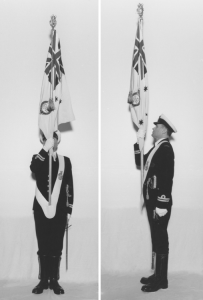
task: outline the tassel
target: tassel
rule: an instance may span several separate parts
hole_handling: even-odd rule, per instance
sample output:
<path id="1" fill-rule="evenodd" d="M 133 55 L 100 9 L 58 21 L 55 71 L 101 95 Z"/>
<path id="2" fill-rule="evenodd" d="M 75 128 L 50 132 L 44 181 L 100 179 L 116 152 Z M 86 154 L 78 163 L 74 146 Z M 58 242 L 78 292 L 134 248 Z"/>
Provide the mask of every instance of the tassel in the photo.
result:
<path id="1" fill-rule="evenodd" d="M 47 110 L 50 112 L 56 109 L 55 108 L 55 107 L 53 99 L 50 98 L 48 104 Z"/>

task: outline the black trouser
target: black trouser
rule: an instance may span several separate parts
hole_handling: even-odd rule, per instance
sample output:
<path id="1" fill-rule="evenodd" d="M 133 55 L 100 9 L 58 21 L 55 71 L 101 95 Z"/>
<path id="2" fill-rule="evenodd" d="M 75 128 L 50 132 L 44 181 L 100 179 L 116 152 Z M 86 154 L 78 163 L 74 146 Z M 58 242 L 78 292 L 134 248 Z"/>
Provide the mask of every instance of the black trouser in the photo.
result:
<path id="1" fill-rule="evenodd" d="M 34 211 L 34 216 L 36 233 L 38 244 L 38 255 L 59 256 L 63 255 L 62 254 L 63 244 L 63 240 L 64 236 L 67 217 L 65 213 L 57 212 L 53 219 L 47 219 L 42 211 Z"/>
<path id="2" fill-rule="evenodd" d="M 152 245 L 152 251 L 156 252 L 158 254 L 168 254 L 169 250 L 169 245 L 167 228 L 171 213 L 171 207 L 167 208 L 168 211 L 166 215 L 162 217 L 160 217 L 156 214 L 154 214 L 154 207 L 147 205 L 146 207 L 149 224 L 151 233 Z"/>

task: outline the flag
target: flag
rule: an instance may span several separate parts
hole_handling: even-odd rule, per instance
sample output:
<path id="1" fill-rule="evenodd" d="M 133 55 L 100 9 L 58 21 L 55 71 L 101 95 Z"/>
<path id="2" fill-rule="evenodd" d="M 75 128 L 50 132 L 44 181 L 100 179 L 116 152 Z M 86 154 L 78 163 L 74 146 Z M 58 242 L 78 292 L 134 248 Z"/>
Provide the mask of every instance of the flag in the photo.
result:
<path id="1" fill-rule="evenodd" d="M 134 123 L 138 129 L 143 129 L 146 134 L 148 119 L 148 101 L 149 97 L 148 84 L 148 77 L 145 52 L 143 36 L 143 19 L 139 18 L 138 22 L 135 43 L 133 53 L 130 84 L 130 89 L 128 99 L 128 103 L 130 103 L 130 107 L 132 119 Z M 138 146 L 144 147 L 140 145 Z"/>
<path id="2" fill-rule="evenodd" d="M 46 138 L 53 137 L 53 132 L 57 130 L 59 124 L 73 121 L 75 119 L 72 108 L 71 101 L 65 76 L 65 73 L 62 61 L 60 41 L 56 32 L 56 30 L 52 30 L 52 40 L 49 47 L 45 68 L 43 79 L 40 99 L 39 112 L 39 128 L 44 134 Z"/>

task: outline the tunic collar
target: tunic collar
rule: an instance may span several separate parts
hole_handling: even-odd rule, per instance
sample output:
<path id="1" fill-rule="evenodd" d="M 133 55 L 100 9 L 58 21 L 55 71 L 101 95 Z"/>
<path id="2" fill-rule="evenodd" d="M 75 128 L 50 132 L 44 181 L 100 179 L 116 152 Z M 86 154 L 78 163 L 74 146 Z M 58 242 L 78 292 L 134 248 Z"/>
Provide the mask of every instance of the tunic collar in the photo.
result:
<path id="1" fill-rule="evenodd" d="M 166 138 L 163 138 L 159 139 L 159 140 L 155 142 L 155 146 L 161 142 L 163 140 L 169 140 Z"/>

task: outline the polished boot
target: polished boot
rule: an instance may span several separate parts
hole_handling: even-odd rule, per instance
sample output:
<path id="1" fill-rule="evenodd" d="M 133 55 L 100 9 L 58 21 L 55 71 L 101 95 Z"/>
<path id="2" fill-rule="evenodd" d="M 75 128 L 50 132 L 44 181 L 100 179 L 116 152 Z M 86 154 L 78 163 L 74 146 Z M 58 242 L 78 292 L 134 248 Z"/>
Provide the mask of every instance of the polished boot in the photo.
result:
<path id="1" fill-rule="evenodd" d="M 167 289 L 168 287 L 167 270 L 168 272 L 168 254 L 157 254 L 156 262 L 155 279 L 153 282 L 148 284 L 149 285 L 145 285 L 140 289 L 144 292 L 154 292 L 159 290 L 160 289 Z"/>
<path id="2" fill-rule="evenodd" d="M 152 256 L 151 269 L 154 270 L 155 270 L 156 260 L 156 254 L 153 250 L 152 252 Z"/>
<path id="3" fill-rule="evenodd" d="M 59 256 L 51 256 L 50 259 L 50 289 L 52 289 L 53 290 L 55 294 L 60 295 L 60 294 L 64 294 L 64 289 L 60 286 L 58 282 L 59 278 L 59 273 L 61 257 Z"/>
<path id="4" fill-rule="evenodd" d="M 155 274 L 152 275 L 148 277 L 142 277 L 140 281 L 142 284 L 147 285 L 153 283 L 153 282 L 155 279 Z"/>
<path id="5" fill-rule="evenodd" d="M 48 289 L 48 272 L 47 274 L 48 266 L 48 257 L 45 255 L 38 255 L 39 269 L 39 275 L 38 277 L 40 280 L 39 284 L 32 290 L 32 293 L 36 294 L 40 294 L 44 292 L 43 291 L 44 289 Z"/>
<path id="6" fill-rule="evenodd" d="M 148 277 L 142 277 L 140 281 L 142 284 L 151 284 L 155 279 L 155 271 L 156 263 L 155 265 L 156 259 L 156 253 L 154 252 L 152 252 L 152 263 L 151 268 L 154 269 L 154 274 Z"/>

